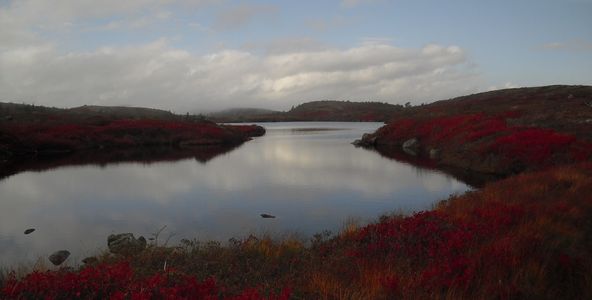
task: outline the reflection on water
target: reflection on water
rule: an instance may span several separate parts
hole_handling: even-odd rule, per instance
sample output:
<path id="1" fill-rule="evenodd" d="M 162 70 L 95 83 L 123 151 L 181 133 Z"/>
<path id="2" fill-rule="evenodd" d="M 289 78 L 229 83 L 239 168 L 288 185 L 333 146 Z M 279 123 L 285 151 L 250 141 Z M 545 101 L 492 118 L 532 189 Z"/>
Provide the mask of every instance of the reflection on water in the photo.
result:
<path id="1" fill-rule="evenodd" d="M 64 166 L 87 165 L 92 165 L 105 166 L 110 164 L 129 163 L 141 163 L 148 164 L 156 162 L 171 161 L 176 161 L 184 159 L 194 159 L 199 162 L 205 163 L 215 157 L 230 151 L 238 146 L 234 145 L 232 146 L 208 146 L 177 148 L 175 147 L 153 147 L 146 149 L 110 149 L 107 151 L 102 150 L 82 151 L 69 154 L 58 155 L 47 157 L 13 161 L 7 164 L 3 164 L 0 170 L 0 179 L 19 173 L 27 171 L 43 171 Z"/>
<path id="2" fill-rule="evenodd" d="M 266 136 L 255 139 L 234 150 L 203 163 L 192 157 L 176 161 L 165 161 L 150 163 L 123 163 L 111 165 L 81 165 L 61 167 L 42 172 L 22 172 L 0 181 L 0 265 L 10 265 L 44 256 L 56 250 L 67 249 L 73 253 L 71 263 L 106 248 L 106 236 L 111 233 L 130 232 L 148 237 L 166 224 L 167 229 L 162 235 L 174 234 L 173 242 L 182 238 L 216 239 L 221 241 L 254 233 L 280 234 L 292 231 L 307 236 L 326 229 L 337 231 L 346 219 L 352 217 L 365 221 L 373 220 L 382 213 L 397 211 L 408 212 L 430 208 L 434 202 L 451 194 L 466 191 L 468 186 L 451 177 L 435 171 L 418 168 L 382 157 L 375 152 L 353 147 L 351 141 L 379 127 L 379 123 L 311 123 L 263 123 L 267 130 Z M 261 212 L 278 216 L 274 219 L 261 218 Z M 26 228 L 37 228 L 30 236 L 22 234 Z"/>

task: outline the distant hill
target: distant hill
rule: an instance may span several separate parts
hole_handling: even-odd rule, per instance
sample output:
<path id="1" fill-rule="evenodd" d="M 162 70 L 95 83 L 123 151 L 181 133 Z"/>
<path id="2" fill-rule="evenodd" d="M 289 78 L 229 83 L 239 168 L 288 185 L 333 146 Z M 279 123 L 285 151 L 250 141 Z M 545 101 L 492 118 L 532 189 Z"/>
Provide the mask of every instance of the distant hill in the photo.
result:
<path id="1" fill-rule="evenodd" d="M 167 120 L 173 120 L 186 119 L 187 116 L 176 115 L 171 112 L 157 109 L 137 107 L 111 106 L 98 106 L 88 105 L 67 109 L 40 106 L 27 104 L 5 103 L 0 102 L 0 123 L 7 121 L 25 122 L 44 121 L 50 120 L 68 122 L 96 122 L 102 120 L 125 119 L 144 119 Z M 197 118 L 194 115 L 189 118 Z"/>
<path id="2" fill-rule="evenodd" d="M 268 122 L 291 121 L 387 121 L 393 113 L 403 110 L 403 106 L 377 102 L 357 102 L 343 101 L 326 100 L 320 101 L 307 102 L 297 106 L 286 112 L 282 112 L 256 109 L 234 109 L 211 114 L 207 116 L 215 122 Z"/>
<path id="3" fill-rule="evenodd" d="M 207 114 L 207 117 L 214 120 L 218 119 L 223 120 L 234 120 L 231 122 L 243 122 L 254 117 L 261 116 L 271 115 L 276 114 L 280 114 L 283 112 L 271 110 L 256 108 L 232 108 L 224 110 Z"/>
<path id="4" fill-rule="evenodd" d="M 95 114 L 108 115 L 119 118 L 150 119 L 169 119 L 174 117 L 175 115 L 169 111 L 160 110 L 158 109 L 138 107 L 112 106 L 103 106 L 85 105 L 79 107 L 68 109 L 69 112 L 83 114 Z"/>

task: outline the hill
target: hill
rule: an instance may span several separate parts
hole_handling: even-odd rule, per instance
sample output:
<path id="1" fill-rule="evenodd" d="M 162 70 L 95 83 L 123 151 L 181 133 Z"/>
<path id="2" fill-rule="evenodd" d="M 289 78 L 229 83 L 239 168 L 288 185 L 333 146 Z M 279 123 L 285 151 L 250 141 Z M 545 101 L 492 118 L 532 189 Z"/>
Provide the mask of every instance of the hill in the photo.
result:
<path id="1" fill-rule="evenodd" d="M 110 106 L 103 106 L 85 105 L 79 107 L 68 109 L 68 111 L 73 113 L 80 114 L 93 114 L 108 115 L 114 117 L 123 118 L 144 119 L 142 118 L 157 119 L 173 119 L 175 115 L 169 111 L 160 110 L 158 109 L 138 107 Z"/>
<path id="2" fill-rule="evenodd" d="M 309 102 L 297 106 L 286 112 L 268 111 L 260 111 L 256 109 L 231 110 L 232 113 L 216 113 L 208 115 L 209 118 L 218 122 L 272 122 L 295 121 L 385 121 L 389 119 L 392 114 L 403 110 L 403 106 L 377 102 L 356 102 L 344 101 L 324 100 Z"/>
<path id="3" fill-rule="evenodd" d="M 0 167 L 7 169 L 8 164 L 19 163 L 35 158 L 45 158 L 90 151 L 91 155 L 106 154 L 99 161 L 117 160 L 116 155 L 108 155 L 124 149 L 137 151 L 164 147 L 195 150 L 215 146 L 231 147 L 242 143 L 254 136 L 264 135 L 265 131 L 262 127 L 251 125 L 234 126 L 217 124 L 198 116 L 179 116 L 166 111 L 147 108 L 131 107 L 114 107 L 84 106 L 71 109 L 61 109 L 22 104 L 0 103 Z M 180 151 L 168 151 L 162 158 L 178 157 Z M 194 156 L 199 157 L 198 151 L 184 151 Z M 209 148 L 206 152 L 213 152 Z"/>
<path id="4" fill-rule="evenodd" d="M 233 108 L 207 114 L 207 118 L 214 120 L 231 120 L 222 122 L 248 122 L 248 120 L 260 118 L 261 116 L 265 116 L 278 114 L 282 114 L 282 112 L 272 110 L 256 108 Z"/>
<path id="5" fill-rule="evenodd" d="M 394 113 L 390 123 L 372 134 L 365 135 L 359 144 L 377 148 L 380 152 L 404 151 L 417 156 L 429 157 L 440 165 L 457 167 L 474 171 L 504 175 L 518 173 L 528 170 L 542 169 L 557 165 L 590 160 L 592 156 L 592 86 L 562 86 L 558 85 L 541 87 L 510 89 L 482 93 L 440 101 L 427 105 L 405 109 Z"/>

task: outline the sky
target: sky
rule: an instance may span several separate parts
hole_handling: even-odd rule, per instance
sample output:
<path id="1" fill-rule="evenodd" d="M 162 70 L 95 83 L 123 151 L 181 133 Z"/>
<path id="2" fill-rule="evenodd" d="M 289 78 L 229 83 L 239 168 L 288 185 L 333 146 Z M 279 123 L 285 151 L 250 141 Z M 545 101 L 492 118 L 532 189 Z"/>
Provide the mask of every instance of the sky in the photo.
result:
<path id="1" fill-rule="evenodd" d="M 556 84 L 592 85 L 592 0 L 447 0 L 342 0 L 290 1 L 174 0 L 0 0 L 0 101 L 60 107 L 74 107 L 82 105 L 115 105 L 153 107 L 178 112 L 205 112 L 234 107 L 254 107 L 284 110 L 301 103 L 323 99 L 418 104 L 495 89 Z"/>

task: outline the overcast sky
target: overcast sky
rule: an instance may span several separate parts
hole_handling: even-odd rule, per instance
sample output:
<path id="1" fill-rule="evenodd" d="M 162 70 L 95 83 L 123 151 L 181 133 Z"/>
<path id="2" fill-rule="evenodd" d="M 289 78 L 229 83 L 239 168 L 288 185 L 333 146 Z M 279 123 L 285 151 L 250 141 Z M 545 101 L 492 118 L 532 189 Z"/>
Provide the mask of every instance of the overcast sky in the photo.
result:
<path id="1" fill-rule="evenodd" d="M 410 101 L 415 104 L 499 88 L 556 84 L 592 84 L 592 0 L 505 0 L 487 1 L 465 0 L 332 0 L 296 1 L 166 0 L 0 0 L 0 101 L 66 107 L 88 104 L 156 107 L 181 113 L 214 110 L 231 107 L 254 107 L 282 109 L 307 101 L 327 99 L 400 103 Z"/>

